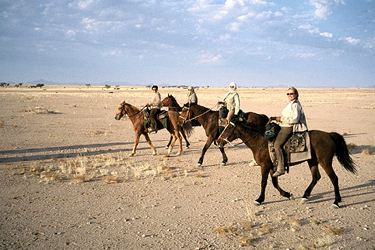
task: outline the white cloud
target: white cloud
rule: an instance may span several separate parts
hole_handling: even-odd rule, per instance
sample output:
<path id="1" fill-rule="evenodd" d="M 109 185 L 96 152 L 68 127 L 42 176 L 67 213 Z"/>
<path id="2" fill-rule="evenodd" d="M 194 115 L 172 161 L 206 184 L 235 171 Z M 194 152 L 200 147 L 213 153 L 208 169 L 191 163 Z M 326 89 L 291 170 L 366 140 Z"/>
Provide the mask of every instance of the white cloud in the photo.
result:
<path id="1" fill-rule="evenodd" d="M 248 21 L 250 18 L 255 16 L 256 14 L 254 12 L 250 12 L 244 15 L 240 15 L 242 16 L 237 17 L 237 20 L 244 22 Z"/>
<path id="2" fill-rule="evenodd" d="M 333 36 L 333 34 L 326 32 L 322 32 L 324 33 L 320 33 L 320 37 L 321 36 L 329 38 L 332 38 Z"/>
<path id="3" fill-rule="evenodd" d="M 85 27 L 86 30 L 93 31 L 97 30 L 97 22 L 93 19 L 88 17 L 84 17 L 81 21 L 81 22 Z"/>
<path id="4" fill-rule="evenodd" d="M 191 8 L 187 9 L 190 11 L 201 11 L 207 9 L 210 5 L 208 0 L 196 0 Z"/>
<path id="5" fill-rule="evenodd" d="M 222 56 L 220 54 L 216 55 L 215 55 L 204 54 L 199 56 L 199 63 L 202 64 L 211 64 L 216 63 L 220 61 Z"/>
<path id="6" fill-rule="evenodd" d="M 102 54 L 103 57 L 114 56 L 118 56 L 122 54 L 122 51 L 117 49 L 113 50 L 112 50 L 104 52 Z"/>
<path id="7" fill-rule="evenodd" d="M 360 41 L 360 39 L 356 39 L 351 37 L 347 37 L 346 39 L 345 37 L 346 42 L 347 42 L 352 45 L 357 45 Z"/>
<path id="8" fill-rule="evenodd" d="M 95 0 L 82 0 L 78 2 L 77 6 L 81 9 L 85 9 L 91 5 L 94 1 Z"/>
<path id="9" fill-rule="evenodd" d="M 238 32 L 240 28 L 241 24 L 242 23 L 236 22 L 234 22 L 230 24 L 229 30 L 233 32 Z"/>
<path id="10" fill-rule="evenodd" d="M 345 4 L 343 0 L 311 0 L 312 5 L 316 8 L 314 12 L 315 17 L 319 18 L 320 19 L 326 19 L 328 15 L 332 13 L 332 8 L 339 4 Z"/>
<path id="11" fill-rule="evenodd" d="M 313 53 L 300 53 L 302 54 L 297 54 L 298 57 L 303 58 L 308 58 L 317 56 Z"/>
<path id="12" fill-rule="evenodd" d="M 219 37 L 219 40 L 227 40 L 231 39 L 231 37 L 227 32 L 226 34 Z"/>

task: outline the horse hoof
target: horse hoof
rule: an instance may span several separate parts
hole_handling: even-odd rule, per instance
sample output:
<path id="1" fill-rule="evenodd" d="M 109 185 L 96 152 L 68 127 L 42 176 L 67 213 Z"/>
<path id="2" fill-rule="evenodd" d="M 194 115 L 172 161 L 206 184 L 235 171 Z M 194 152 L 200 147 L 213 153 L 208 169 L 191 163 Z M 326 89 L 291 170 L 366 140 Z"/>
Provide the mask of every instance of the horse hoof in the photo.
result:
<path id="1" fill-rule="evenodd" d="M 189 146 L 185 146 L 185 149 L 189 149 L 191 147 Z"/>
<path id="2" fill-rule="evenodd" d="M 226 162 L 221 162 L 222 167 L 223 166 L 226 166 Z"/>
<path id="3" fill-rule="evenodd" d="M 163 156 L 167 158 L 170 157 L 170 154 L 166 154 L 166 155 Z"/>
<path id="4" fill-rule="evenodd" d="M 175 156 L 180 156 L 182 154 L 179 152 L 175 154 L 177 155 Z"/>
<path id="5" fill-rule="evenodd" d="M 129 155 L 130 157 L 134 156 L 134 153 L 130 153 Z"/>
<path id="6" fill-rule="evenodd" d="M 255 200 L 253 203 L 255 206 L 260 206 L 261 204 L 261 203 Z"/>
<path id="7" fill-rule="evenodd" d="M 294 200 L 294 198 L 293 194 L 290 194 L 289 199 L 290 200 Z"/>
<path id="8" fill-rule="evenodd" d="M 338 204 L 334 203 L 332 205 L 333 210 L 334 209 L 339 209 L 340 208 Z"/>
<path id="9" fill-rule="evenodd" d="M 301 204 L 304 204 L 308 202 L 308 198 L 302 198 L 301 200 Z"/>
<path id="10" fill-rule="evenodd" d="M 198 167 L 202 166 L 202 163 L 199 163 L 198 161 L 197 165 Z"/>
<path id="11" fill-rule="evenodd" d="M 166 147 L 165 145 L 165 149 L 168 149 L 169 148 L 168 144 Z"/>
<path id="12" fill-rule="evenodd" d="M 154 151 L 152 155 L 155 156 L 158 154 L 155 152 Z"/>

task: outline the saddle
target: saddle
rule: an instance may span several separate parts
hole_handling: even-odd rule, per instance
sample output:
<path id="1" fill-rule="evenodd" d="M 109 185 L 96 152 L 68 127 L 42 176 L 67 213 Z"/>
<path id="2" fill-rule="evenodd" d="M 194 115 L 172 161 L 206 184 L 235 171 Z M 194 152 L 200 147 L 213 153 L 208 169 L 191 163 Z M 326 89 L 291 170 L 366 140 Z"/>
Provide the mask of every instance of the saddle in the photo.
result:
<path id="1" fill-rule="evenodd" d="M 168 115 L 168 111 L 162 110 L 160 112 L 156 114 L 157 129 L 159 130 L 165 128 L 167 128 L 167 124 L 169 116 Z M 151 122 L 149 118 L 150 113 L 150 109 L 149 108 L 145 108 L 144 110 L 143 108 L 144 120 L 144 127 L 146 128 L 150 128 L 151 126 Z"/>
<path id="2" fill-rule="evenodd" d="M 219 109 L 219 121 L 218 121 L 220 132 L 221 133 L 225 126 L 225 122 L 229 111 L 228 110 L 223 104 Z M 248 113 L 243 112 L 240 108 L 238 115 L 238 121 L 241 122 L 246 121 L 248 117 Z"/>
<path id="3" fill-rule="evenodd" d="M 302 162 L 311 159 L 311 148 L 310 137 L 308 131 L 303 132 L 296 132 L 292 134 L 292 135 L 284 145 L 283 147 L 284 155 L 284 159 L 285 161 L 284 166 L 287 172 L 289 172 L 289 166 L 292 164 Z M 274 147 L 274 141 L 268 143 L 269 152 L 272 163 L 276 161 L 276 155 Z"/>

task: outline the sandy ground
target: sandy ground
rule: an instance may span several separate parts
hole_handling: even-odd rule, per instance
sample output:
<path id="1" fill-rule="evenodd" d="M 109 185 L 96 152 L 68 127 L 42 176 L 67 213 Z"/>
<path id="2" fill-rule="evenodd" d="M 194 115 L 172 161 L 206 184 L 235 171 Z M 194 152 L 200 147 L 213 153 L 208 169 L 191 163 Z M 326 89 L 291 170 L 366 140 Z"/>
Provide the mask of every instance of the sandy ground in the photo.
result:
<path id="1" fill-rule="evenodd" d="M 375 249 L 375 176 L 374 171 L 375 153 L 375 89 L 300 89 L 300 99 L 305 111 L 309 128 L 337 132 L 344 135 L 358 169 L 358 175 L 350 174 L 334 159 L 334 168 L 338 176 L 343 201 L 340 209 L 333 209 L 333 187 L 327 175 L 321 170 L 322 178 L 313 191 L 308 203 L 301 204 L 301 198 L 311 179 L 307 163 L 293 167 L 289 174 L 280 177 L 280 187 L 294 194 L 295 200 L 288 200 L 280 196 L 268 179 L 265 202 L 259 207 L 252 204 L 260 193 L 260 166 L 248 166 L 253 154 L 244 144 L 225 148 L 230 161 L 227 166 L 220 166 L 221 154 L 214 145 L 208 150 L 202 167 L 195 166 L 206 138 L 203 128 L 197 127 L 190 138 L 191 147 L 184 150 L 181 156 L 164 157 L 169 134 L 165 129 L 150 137 L 159 152 L 153 157 L 150 149 L 142 136 L 136 156 L 128 157 L 134 137 L 130 120 L 115 121 L 114 117 L 118 104 L 124 100 L 141 108 L 149 100 L 153 92 L 143 87 L 123 87 L 119 90 L 103 90 L 99 87 L 48 86 L 44 89 L 12 88 L 0 89 L 0 167 L 2 188 L 0 194 L 0 249 L 268 249 Z M 286 89 L 239 88 L 242 110 L 278 116 L 287 102 Z M 200 104 L 214 109 L 217 101 L 223 97 L 227 90 L 223 88 L 202 88 L 197 90 Z M 179 88 L 160 88 L 161 95 L 173 94 L 181 104 L 186 100 L 186 90 Z"/>

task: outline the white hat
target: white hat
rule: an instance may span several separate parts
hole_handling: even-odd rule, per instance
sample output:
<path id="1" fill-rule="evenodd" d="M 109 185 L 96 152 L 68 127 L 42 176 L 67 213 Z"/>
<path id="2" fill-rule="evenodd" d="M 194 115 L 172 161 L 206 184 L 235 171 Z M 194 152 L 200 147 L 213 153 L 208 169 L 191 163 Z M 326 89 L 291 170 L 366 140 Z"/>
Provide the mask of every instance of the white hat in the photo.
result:
<path id="1" fill-rule="evenodd" d="M 236 83 L 232 81 L 232 82 L 229 83 L 229 86 L 233 86 L 236 87 Z"/>
<path id="2" fill-rule="evenodd" d="M 192 90 L 194 88 L 190 86 L 189 85 L 187 89 L 190 90 Z"/>

